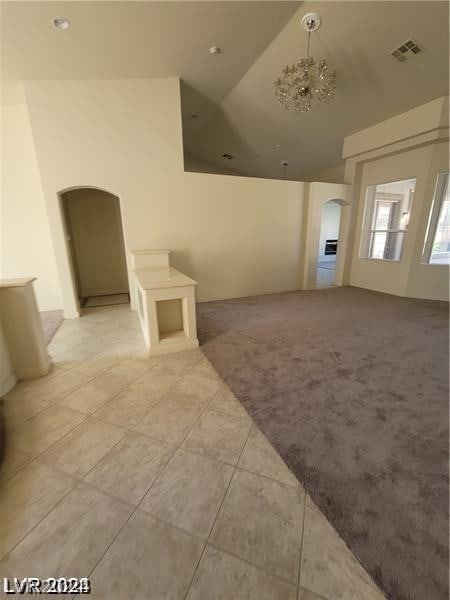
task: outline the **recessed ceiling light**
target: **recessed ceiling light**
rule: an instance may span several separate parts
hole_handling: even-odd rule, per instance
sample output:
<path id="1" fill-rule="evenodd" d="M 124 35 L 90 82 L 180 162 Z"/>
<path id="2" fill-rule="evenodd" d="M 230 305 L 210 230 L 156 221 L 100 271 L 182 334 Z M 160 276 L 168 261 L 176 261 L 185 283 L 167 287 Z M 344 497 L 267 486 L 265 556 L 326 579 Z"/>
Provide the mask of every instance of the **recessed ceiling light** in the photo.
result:
<path id="1" fill-rule="evenodd" d="M 212 55 L 220 54 L 221 52 L 221 48 L 217 46 L 211 46 L 213 47 L 209 48 L 209 53 Z"/>
<path id="2" fill-rule="evenodd" d="M 53 26 L 58 29 L 65 30 L 69 28 L 70 24 L 70 22 L 65 18 L 54 18 L 52 21 Z"/>

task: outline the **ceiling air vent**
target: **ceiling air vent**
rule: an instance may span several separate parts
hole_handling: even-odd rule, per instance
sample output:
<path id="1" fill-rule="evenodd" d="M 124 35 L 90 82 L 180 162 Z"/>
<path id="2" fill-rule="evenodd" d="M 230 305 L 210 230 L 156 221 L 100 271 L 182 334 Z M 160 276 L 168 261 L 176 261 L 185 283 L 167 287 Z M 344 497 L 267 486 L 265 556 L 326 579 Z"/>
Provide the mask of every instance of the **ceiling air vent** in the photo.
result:
<path id="1" fill-rule="evenodd" d="M 228 153 L 226 153 L 222 155 L 222 157 L 228 159 L 228 160 L 232 160 L 234 157 L 234 156 Z"/>
<path id="2" fill-rule="evenodd" d="M 398 47 L 391 52 L 391 55 L 399 61 L 403 62 L 410 58 L 414 55 L 420 53 L 423 49 L 416 42 L 410 39 L 402 43 L 399 47 Z"/>

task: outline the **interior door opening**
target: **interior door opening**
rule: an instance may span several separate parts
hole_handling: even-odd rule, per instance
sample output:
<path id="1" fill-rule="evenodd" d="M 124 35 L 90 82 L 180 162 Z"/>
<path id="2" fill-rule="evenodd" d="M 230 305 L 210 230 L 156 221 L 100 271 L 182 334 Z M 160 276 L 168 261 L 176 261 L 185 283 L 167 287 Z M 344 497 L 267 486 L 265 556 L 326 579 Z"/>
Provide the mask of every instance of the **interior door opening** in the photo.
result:
<path id="1" fill-rule="evenodd" d="M 335 285 L 336 271 L 336 262 L 339 240 L 339 234 L 341 214 L 341 207 L 338 202 L 331 200 L 323 204 L 321 214 L 321 222 L 319 248 L 316 276 L 316 288 L 323 288 L 331 287 Z"/>
<path id="2" fill-rule="evenodd" d="M 125 249 L 119 198 L 111 193 L 93 188 L 78 188 L 61 194 L 62 206 L 73 279 L 80 308 L 129 303 L 130 299 Z"/>

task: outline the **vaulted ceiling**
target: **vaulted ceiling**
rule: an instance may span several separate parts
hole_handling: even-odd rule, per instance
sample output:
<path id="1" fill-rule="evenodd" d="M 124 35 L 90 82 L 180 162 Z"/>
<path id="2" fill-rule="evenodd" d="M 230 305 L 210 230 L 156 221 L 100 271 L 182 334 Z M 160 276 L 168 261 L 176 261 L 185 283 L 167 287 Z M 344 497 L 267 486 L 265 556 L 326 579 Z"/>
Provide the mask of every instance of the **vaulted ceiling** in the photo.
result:
<path id="1" fill-rule="evenodd" d="M 224 165 L 246 175 L 277 178 L 285 175 L 279 161 L 288 160 L 287 178 L 296 179 L 339 164 L 344 136 L 437 97 L 448 94 L 448 3 L 435 1 L 310 2 L 278 1 L 138 1 L 27 2 L 17 1 L 2 2 L 2 103 L 22 102 L 20 81 L 26 79 L 67 79 L 179 77 L 182 81 L 182 104 L 185 151 L 193 156 L 217 166 L 219 171 Z M 284 65 L 293 63 L 305 53 L 306 34 L 300 28 L 300 16 L 309 11 L 319 12 L 323 24 L 312 40 L 312 54 L 328 58 L 338 72 L 338 88 L 336 98 L 316 112 L 297 114 L 284 111 L 275 100 L 273 82 Z M 390 51 L 411 37 L 423 47 L 423 52 L 402 63 L 391 57 Z M 71 27 L 64 31 L 55 29 L 51 22 L 54 17 L 66 17 Z M 221 48 L 221 54 L 210 55 L 208 49 L 215 45 Z M 221 157 L 225 152 L 235 157 L 229 161 Z"/>
<path id="2" fill-rule="evenodd" d="M 300 2 L 237 1 L 233 2 L 137 1 L 78 1 L 16 1 L 2 2 L 2 59 L 3 103 L 20 102 L 20 80 L 31 79 L 159 78 L 179 77 L 203 96 L 217 105 L 230 92 L 293 15 Z M 71 26 L 66 30 L 55 29 L 51 23 L 55 17 L 63 17 L 69 20 Z M 220 58 L 220 68 L 208 50 L 214 45 L 222 47 L 224 51 Z"/>
<path id="3" fill-rule="evenodd" d="M 447 2 L 411 2 L 383 1 L 361 2 L 303 2 L 295 15 L 212 114 L 207 113 L 204 128 L 186 137 L 187 151 L 196 157 L 233 168 L 244 174 L 262 177 L 282 178 L 285 172 L 279 161 L 286 160 L 290 163 L 286 174 L 288 179 L 300 179 L 321 170 L 335 167 L 341 160 L 343 137 L 438 97 L 449 94 L 449 6 Z M 305 54 L 306 34 L 300 27 L 301 16 L 314 10 L 323 18 L 321 27 L 311 40 L 312 54 L 327 58 L 337 71 L 338 87 L 335 99 L 317 111 L 304 114 L 288 112 L 278 105 L 274 96 L 274 81 L 285 64 L 291 64 Z M 398 62 L 390 52 L 410 37 L 424 49 L 404 62 Z M 221 157 L 225 152 L 235 157 L 231 161 Z M 190 106 L 183 120 L 188 123 Z M 220 56 L 216 62 L 220 70 Z M 194 120 L 199 125 L 200 117 Z"/>

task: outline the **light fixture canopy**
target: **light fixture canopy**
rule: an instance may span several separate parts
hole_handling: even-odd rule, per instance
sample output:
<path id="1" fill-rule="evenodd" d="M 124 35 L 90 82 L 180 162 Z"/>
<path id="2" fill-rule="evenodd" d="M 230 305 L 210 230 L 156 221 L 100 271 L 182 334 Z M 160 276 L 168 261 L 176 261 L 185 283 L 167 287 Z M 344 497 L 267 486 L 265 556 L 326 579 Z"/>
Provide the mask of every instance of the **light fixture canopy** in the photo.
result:
<path id="1" fill-rule="evenodd" d="M 297 113 L 308 112 L 322 103 L 327 102 L 335 96 L 336 86 L 336 71 L 330 70 L 326 59 L 317 60 L 310 55 L 310 39 L 311 33 L 317 31 L 321 24 L 320 16 L 315 13 L 308 13 L 301 18 L 301 25 L 308 35 L 306 57 L 300 58 L 297 63 L 285 66 L 282 70 L 281 76 L 275 80 L 275 94 L 278 101 L 286 110 L 292 110 Z"/>
<path id="2" fill-rule="evenodd" d="M 52 21 L 53 26 L 58 29 L 65 30 L 69 28 L 70 27 L 70 23 L 68 19 L 61 17 L 57 18 L 54 18 Z"/>

